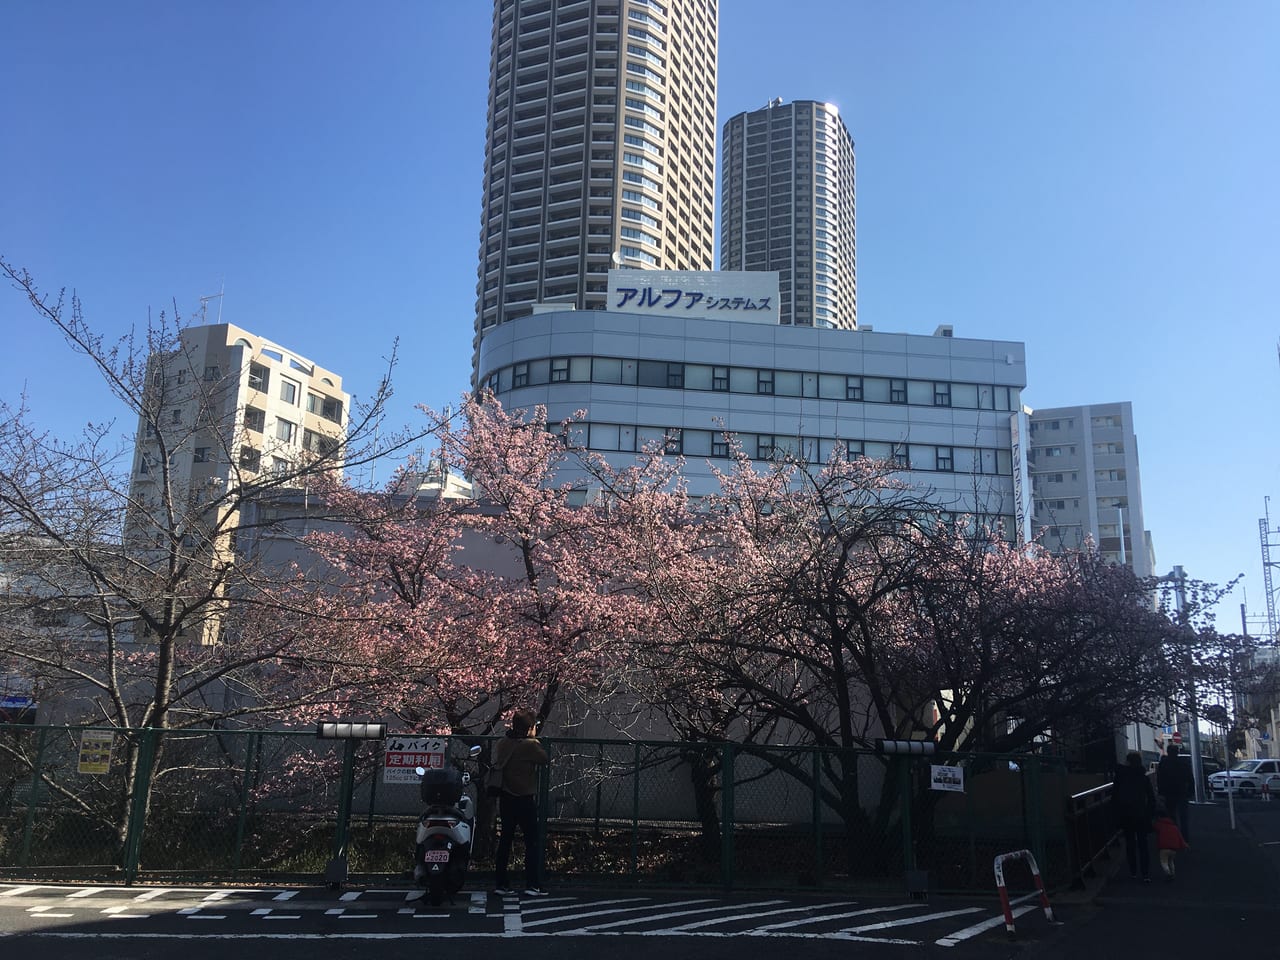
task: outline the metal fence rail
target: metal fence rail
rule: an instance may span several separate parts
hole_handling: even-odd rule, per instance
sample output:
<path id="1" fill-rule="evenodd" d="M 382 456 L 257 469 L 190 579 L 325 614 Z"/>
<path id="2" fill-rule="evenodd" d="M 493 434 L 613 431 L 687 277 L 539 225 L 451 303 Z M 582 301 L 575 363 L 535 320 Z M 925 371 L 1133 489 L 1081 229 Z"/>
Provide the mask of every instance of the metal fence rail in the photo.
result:
<path id="1" fill-rule="evenodd" d="M 872 752 L 757 745 L 542 738 L 553 760 L 540 782 L 539 802 L 551 875 L 578 881 L 786 888 L 901 888 L 908 871 L 927 871 L 934 889 L 987 888 L 992 857 L 1011 848 L 1031 848 L 1049 884 L 1065 882 L 1079 863 L 1078 838 L 1069 832 L 1065 770 L 1057 758 L 976 755 L 882 756 Z M 417 784 L 383 782 L 383 744 L 371 741 L 350 752 L 350 826 L 338 823 L 345 752 L 337 741 L 318 740 L 310 730 L 105 730 L 101 728 L 0 725 L 0 877 L 202 881 L 315 879 L 322 874 L 340 831 L 352 881 L 403 876 L 409 868 L 413 822 L 419 810 Z M 491 867 L 493 804 L 475 788 L 479 809 L 473 865 L 479 872 Z M 85 772 L 79 747 L 86 731 L 113 735 L 112 760 L 104 772 Z M 964 767 L 965 792 L 945 793 L 930 789 L 930 765 L 953 764 Z M 485 747 L 477 773 L 482 773 L 492 743 L 484 738 L 451 738 L 447 755 L 459 760 L 473 743 Z"/>

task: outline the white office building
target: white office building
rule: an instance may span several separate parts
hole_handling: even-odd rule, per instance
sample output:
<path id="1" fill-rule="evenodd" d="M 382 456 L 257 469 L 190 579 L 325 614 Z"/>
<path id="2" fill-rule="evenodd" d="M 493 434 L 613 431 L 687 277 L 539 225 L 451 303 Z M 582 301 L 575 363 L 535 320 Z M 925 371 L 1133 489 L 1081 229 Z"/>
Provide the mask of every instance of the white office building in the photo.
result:
<path id="1" fill-rule="evenodd" d="M 1023 343 L 955 338 L 945 326 L 931 336 L 788 326 L 717 304 L 753 300 L 751 296 L 700 298 L 698 308 L 713 299 L 723 320 L 687 307 L 694 291 L 672 286 L 654 294 L 647 312 L 545 310 L 487 331 L 478 356 L 481 380 L 508 409 L 545 405 L 552 419 L 562 419 L 581 409 L 588 413 L 581 436 L 586 446 L 617 462 L 630 461 L 651 442 L 686 458 L 685 475 L 692 495 L 704 494 L 716 488 L 711 466 L 727 467 L 731 433 L 754 460 L 793 452 L 813 462 L 824 461 L 838 442 L 854 454 L 894 460 L 946 510 L 1000 517 L 1011 532 L 1029 536 L 1029 486 L 1019 474 L 1027 460 L 1017 445 L 1027 437 L 1020 397 L 1026 381 Z"/>

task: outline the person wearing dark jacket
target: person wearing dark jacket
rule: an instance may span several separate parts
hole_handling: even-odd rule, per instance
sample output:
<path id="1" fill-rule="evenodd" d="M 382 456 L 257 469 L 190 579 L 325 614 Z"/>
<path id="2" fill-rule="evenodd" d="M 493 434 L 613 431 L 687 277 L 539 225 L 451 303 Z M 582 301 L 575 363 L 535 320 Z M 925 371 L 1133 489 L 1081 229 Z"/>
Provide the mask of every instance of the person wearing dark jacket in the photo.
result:
<path id="1" fill-rule="evenodd" d="M 499 799 L 500 835 L 495 857 L 495 894 L 506 895 L 513 892 L 508 886 L 508 864 L 516 828 L 520 828 L 525 850 L 526 896 L 545 896 L 542 886 L 542 852 L 538 834 L 538 817 L 535 796 L 537 784 L 537 768 L 548 763 L 549 757 L 534 735 L 536 731 L 536 718 L 532 711 L 521 709 L 514 713 L 508 733 L 494 747 L 494 763 L 501 768 L 501 793 Z"/>
<path id="2" fill-rule="evenodd" d="M 1171 744 L 1167 749 L 1166 755 L 1159 763 L 1157 769 L 1157 791 L 1162 799 L 1171 818 L 1175 820 L 1184 839 L 1189 842 L 1189 811 L 1190 801 L 1195 793 L 1194 778 L 1189 759 L 1181 756 L 1179 745 Z"/>
<path id="3" fill-rule="evenodd" d="M 1148 834 L 1150 833 L 1156 805 L 1154 791 L 1143 767 L 1141 754 L 1131 750 L 1126 756 L 1125 763 L 1117 766 L 1113 779 L 1111 803 L 1117 825 L 1124 836 L 1127 859 L 1131 877 L 1137 879 L 1140 870 L 1143 882 L 1150 882 L 1150 855 Z"/>

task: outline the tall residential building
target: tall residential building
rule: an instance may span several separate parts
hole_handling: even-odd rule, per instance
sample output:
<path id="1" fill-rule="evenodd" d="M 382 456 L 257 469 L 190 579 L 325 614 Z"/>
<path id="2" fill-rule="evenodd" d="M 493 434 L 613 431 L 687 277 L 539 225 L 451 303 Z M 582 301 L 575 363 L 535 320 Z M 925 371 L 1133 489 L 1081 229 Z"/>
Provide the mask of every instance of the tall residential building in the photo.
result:
<path id="1" fill-rule="evenodd" d="M 1077 549 L 1089 540 L 1106 559 L 1127 564 L 1141 577 L 1155 573 L 1155 556 L 1150 534 L 1145 528 L 1136 438 L 1131 402 L 1110 403 L 1034 410 L 1030 417 L 1030 471 L 1033 493 L 1033 531 L 1050 551 Z"/>
<path id="2" fill-rule="evenodd" d="M 615 265 L 644 269 L 709 270 L 714 264 L 717 0 L 495 0 L 491 42 L 490 81 L 474 348 L 488 328 L 531 313 L 534 303 L 554 302 L 566 308 L 596 309 L 605 307 L 608 269 Z"/>
<path id="3" fill-rule="evenodd" d="M 856 329 L 855 159 L 853 141 L 834 104 L 805 100 L 785 104 L 778 98 L 759 110 L 738 114 L 725 123 L 722 150 L 721 229 L 720 269 L 778 271 L 780 279 L 780 323 L 801 326 L 829 326 Z"/>
<path id="4" fill-rule="evenodd" d="M 341 390 L 341 377 L 281 346 L 228 323 L 185 328 L 175 351 L 150 356 L 147 367 L 147 389 L 136 436 L 126 533 L 135 546 L 149 547 L 168 534 L 173 521 L 153 512 L 156 505 L 169 502 L 196 527 L 209 518 L 200 516 L 230 488 L 266 482 L 267 486 L 290 485 L 289 475 L 306 456 L 335 455 L 346 430 L 349 396 Z"/>

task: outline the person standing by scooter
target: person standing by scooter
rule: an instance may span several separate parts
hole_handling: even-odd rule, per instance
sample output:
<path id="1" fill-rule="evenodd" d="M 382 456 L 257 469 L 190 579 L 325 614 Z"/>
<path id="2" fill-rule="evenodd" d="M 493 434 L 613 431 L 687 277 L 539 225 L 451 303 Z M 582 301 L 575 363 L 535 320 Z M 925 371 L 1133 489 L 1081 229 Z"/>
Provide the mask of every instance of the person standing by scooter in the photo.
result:
<path id="1" fill-rule="evenodd" d="M 535 714 L 527 708 L 514 712 L 509 730 L 494 748 L 494 764 L 501 769 L 501 792 L 499 798 L 500 835 L 495 858 L 495 895 L 507 895 L 513 892 L 508 883 L 508 865 L 516 828 L 520 828 L 525 850 L 525 894 L 531 896 L 546 896 L 542 886 L 542 850 L 539 836 L 536 800 L 537 768 L 549 762 L 549 756 L 536 738 L 537 727 Z"/>

